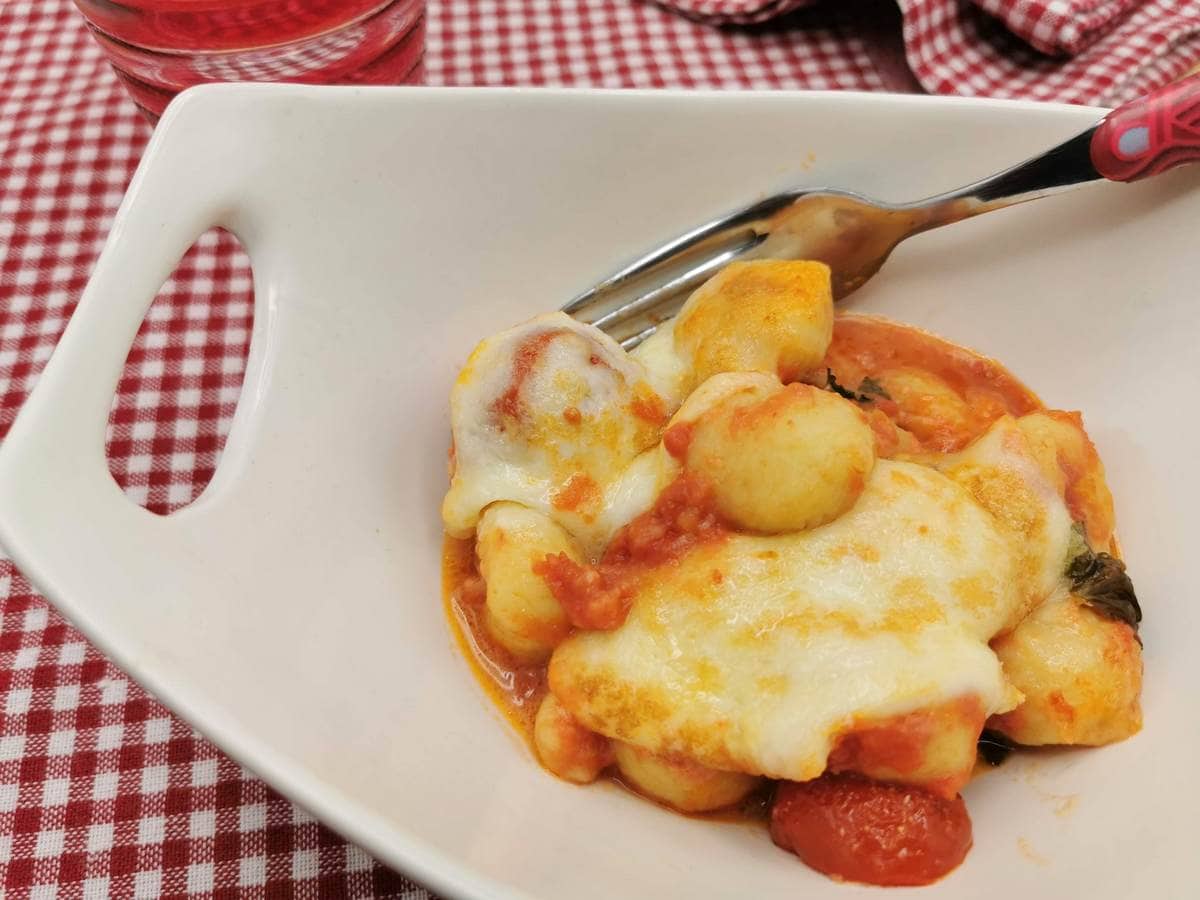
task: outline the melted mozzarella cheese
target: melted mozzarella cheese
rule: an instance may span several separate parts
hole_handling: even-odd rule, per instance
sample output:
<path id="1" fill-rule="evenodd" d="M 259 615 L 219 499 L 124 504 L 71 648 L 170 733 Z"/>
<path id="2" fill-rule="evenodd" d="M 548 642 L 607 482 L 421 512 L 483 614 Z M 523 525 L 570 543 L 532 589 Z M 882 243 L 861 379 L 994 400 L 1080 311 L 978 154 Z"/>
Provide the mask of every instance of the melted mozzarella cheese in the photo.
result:
<path id="1" fill-rule="evenodd" d="M 1022 600 L 1004 624 L 1005 631 L 1013 627 L 1058 588 L 1063 578 L 1071 536 L 1071 517 L 1060 490 L 1040 463 L 1030 439 L 1010 415 L 997 420 L 983 436 L 960 453 L 935 459 L 935 463 L 946 475 L 966 488 L 977 503 L 991 514 L 997 525 L 1009 540 L 1016 565 L 1015 575 Z"/>
<path id="2" fill-rule="evenodd" d="M 685 756 L 713 768 L 803 781 L 821 774 L 836 738 L 860 718 L 885 718 L 966 696 L 977 697 L 989 714 L 1013 708 L 1021 696 L 1006 684 L 1000 664 L 986 643 L 1022 604 L 1010 541 L 995 521 L 964 489 L 936 471 L 911 463 L 880 461 L 855 507 L 832 523 L 803 533 L 772 536 L 731 535 L 726 541 L 696 549 L 678 564 L 650 571 L 637 589 L 629 619 L 615 631 L 576 633 L 557 648 L 550 662 L 550 688 L 573 717 L 592 730 L 660 754 Z"/>
<path id="3" fill-rule="evenodd" d="M 641 473 L 626 475 L 629 465 L 639 454 L 655 446 L 670 408 L 646 381 L 644 368 L 598 329 L 579 324 L 562 313 L 547 314 L 481 342 L 460 374 L 451 395 L 451 416 L 455 445 L 455 471 L 443 507 L 444 526 L 451 536 L 467 537 L 477 525 L 483 507 L 503 499 L 546 513 L 580 540 L 588 554 L 596 555 L 631 508 L 651 503 L 659 483 Z"/>
<path id="4" fill-rule="evenodd" d="M 685 397 L 692 378 L 692 373 L 687 361 L 677 347 L 674 330 L 675 318 L 664 323 L 647 339 L 629 354 L 644 367 L 648 383 L 673 407 L 678 407 Z"/>

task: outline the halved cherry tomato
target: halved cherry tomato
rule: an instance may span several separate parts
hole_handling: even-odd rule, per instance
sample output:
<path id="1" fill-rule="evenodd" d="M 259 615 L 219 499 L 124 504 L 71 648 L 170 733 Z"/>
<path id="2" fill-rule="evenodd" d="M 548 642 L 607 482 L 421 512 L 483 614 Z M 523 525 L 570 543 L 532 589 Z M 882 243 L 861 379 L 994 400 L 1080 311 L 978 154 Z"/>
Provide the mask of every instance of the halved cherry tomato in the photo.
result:
<path id="1" fill-rule="evenodd" d="M 770 832 L 776 844 L 797 854 L 807 865 L 834 878 L 886 886 L 929 884 L 958 867 L 972 844 L 971 824 L 961 797 L 946 799 L 922 789 L 876 781 L 850 773 L 828 774 L 807 783 L 780 782 L 771 812 Z"/>

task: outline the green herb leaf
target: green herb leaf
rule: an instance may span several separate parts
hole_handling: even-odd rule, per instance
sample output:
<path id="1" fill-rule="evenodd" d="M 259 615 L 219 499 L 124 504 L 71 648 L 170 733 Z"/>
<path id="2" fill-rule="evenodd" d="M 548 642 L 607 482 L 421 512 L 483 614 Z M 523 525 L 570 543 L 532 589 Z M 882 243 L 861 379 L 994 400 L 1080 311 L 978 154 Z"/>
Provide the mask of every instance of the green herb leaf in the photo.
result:
<path id="1" fill-rule="evenodd" d="M 831 391 L 849 400 L 856 401 L 860 398 L 852 391 L 846 388 L 839 383 L 831 369 L 827 368 L 826 373 L 826 389 Z"/>
<path id="2" fill-rule="evenodd" d="M 857 392 L 851 390 L 840 384 L 831 369 L 826 369 L 826 388 L 842 397 L 858 403 L 869 403 L 878 398 L 891 399 L 884 388 L 872 378 L 866 376 L 860 384 Z"/>
<path id="3" fill-rule="evenodd" d="M 892 399 L 885 389 L 876 381 L 870 377 L 864 377 L 859 386 L 858 390 L 864 399 L 874 399 L 874 397 L 880 397 L 890 400 Z"/>
<path id="4" fill-rule="evenodd" d="M 1089 549 L 1073 558 L 1067 568 L 1066 577 L 1072 582 L 1072 592 L 1097 612 L 1106 617 L 1128 623 L 1136 632 L 1142 617 L 1142 612 L 1131 580 L 1126 572 L 1124 563 L 1106 552 L 1094 553 Z"/>

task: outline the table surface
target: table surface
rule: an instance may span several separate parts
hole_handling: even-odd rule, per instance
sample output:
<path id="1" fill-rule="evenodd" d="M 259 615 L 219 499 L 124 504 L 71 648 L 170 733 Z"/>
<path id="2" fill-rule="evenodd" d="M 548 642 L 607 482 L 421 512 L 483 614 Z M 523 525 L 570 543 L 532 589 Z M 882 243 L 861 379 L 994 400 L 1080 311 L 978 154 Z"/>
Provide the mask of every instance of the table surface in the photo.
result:
<path id="1" fill-rule="evenodd" d="M 0 897 L 194 896 L 426 898 L 425 892 L 324 827 L 229 759 L 124 676 L 69 626 L 0 554 Z M 68 0 L 6 0 L 0 7 L 0 440 L 38 377 L 78 298 L 150 132 L 121 88 Z M 915 89 L 916 84 L 904 65 L 899 13 L 890 0 L 873 0 L 800 11 L 772 24 L 744 29 L 716 29 L 632 0 L 430 0 L 425 81 L 435 85 L 554 84 L 619 87 Z M 231 236 L 213 231 L 200 238 L 155 299 L 133 347 L 112 407 L 107 444 L 111 473 L 132 500 L 159 514 L 178 509 L 194 499 L 212 475 L 237 401 L 249 338 L 253 304 L 249 264 Z"/>

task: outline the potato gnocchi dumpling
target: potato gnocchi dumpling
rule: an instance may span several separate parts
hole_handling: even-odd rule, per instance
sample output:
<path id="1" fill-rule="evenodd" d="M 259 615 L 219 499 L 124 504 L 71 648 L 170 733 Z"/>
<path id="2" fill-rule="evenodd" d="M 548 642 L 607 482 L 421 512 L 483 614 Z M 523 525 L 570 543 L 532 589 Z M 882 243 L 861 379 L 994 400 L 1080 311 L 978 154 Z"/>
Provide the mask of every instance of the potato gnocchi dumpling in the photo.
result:
<path id="1" fill-rule="evenodd" d="M 936 375 L 913 367 L 905 367 L 888 371 L 878 380 L 891 399 L 898 404 L 897 425 L 923 441 L 937 441 L 946 435 L 960 433 L 969 417 L 967 403 L 948 383 Z"/>
<path id="2" fill-rule="evenodd" d="M 1081 414 L 1056 411 L 1040 411 L 1018 418 L 1018 425 L 1028 439 L 1042 466 L 1063 493 L 1074 519 L 1084 525 L 1087 539 L 1091 546 L 1101 550 L 1112 550 L 1115 516 L 1113 499 L 1106 482 L 1104 467 L 1094 446 L 1084 429 Z"/>
<path id="3" fill-rule="evenodd" d="M 443 509 L 452 622 L 545 769 L 567 783 L 587 784 L 605 776 L 665 806 L 690 814 L 769 804 L 770 832 L 777 843 L 831 877 L 883 884 L 928 884 L 960 863 L 973 841 L 960 790 L 974 774 L 984 725 L 989 743 L 1098 745 L 1124 739 L 1141 729 L 1141 610 L 1117 548 L 1113 503 L 1099 456 L 1078 413 L 1050 409 L 998 363 L 914 328 L 873 317 L 834 315 L 828 268 L 820 262 L 759 260 L 729 265 L 692 294 L 676 317 L 631 353 L 594 328 L 551 313 L 487 339 L 473 353 L 452 391 L 452 482 Z"/>
<path id="4" fill-rule="evenodd" d="M 533 740 L 536 751 L 543 765 L 560 778 L 580 784 L 590 783 L 598 778 L 600 773 L 614 761 L 610 741 L 578 724 L 552 694 L 547 694 L 540 705 L 534 723 Z"/>
<path id="5" fill-rule="evenodd" d="M 643 794 L 683 812 L 695 813 L 721 809 L 737 804 L 759 785 L 760 779 L 738 772 L 717 771 L 685 759 L 673 760 L 658 756 L 633 745 L 618 741 L 613 743 L 613 752 L 621 777 Z"/>
<path id="6" fill-rule="evenodd" d="M 1068 594 L 1044 602 L 1012 631 L 992 643 L 1009 679 L 1026 697 L 1015 710 L 995 717 L 989 725 L 1022 745 L 1099 745 L 1120 741 L 1138 732 L 1142 724 L 1140 697 L 1143 669 L 1140 645 L 1130 624 L 1105 617 L 1075 597 Z"/>
<path id="7" fill-rule="evenodd" d="M 765 372 L 789 381 L 820 364 L 830 340 L 833 320 L 829 268 L 820 262 L 766 260 L 747 263 L 731 263 L 694 293 L 680 313 L 674 328 L 676 346 L 690 362 L 695 385 L 720 372 Z"/>
<path id="8" fill-rule="evenodd" d="M 532 564 L 550 554 L 565 553 L 573 559 L 581 559 L 581 553 L 570 535 L 545 515 L 514 503 L 494 503 L 486 509 L 479 523 L 476 547 L 480 572 L 486 583 L 486 626 L 495 640 L 522 662 L 543 662 L 571 629 L 566 614 L 543 580 L 534 573 Z"/>
<path id="9" fill-rule="evenodd" d="M 840 737 L 829 761 L 830 771 L 851 771 L 881 781 L 918 785 L 944 796 L 953 797 L 969 779 L 975 766 L 978 740 L 984 721 L 983 705 L 976 697 L 965 697 L 933 707 L 880 721 L 860 723 Z"/>
<path id="10" fill-rule="evenodd" d="M 821 525 L 838 517 L 857 500 L 875 463 L 874 438 L 863 412 L 850 401 L 808 385 L 797 383 L 729 398 L 697 420 L 685 456 L 685 467 L 712 483 L 719 512 L 737 527 L 764 533 L 795 532 Z"/>

